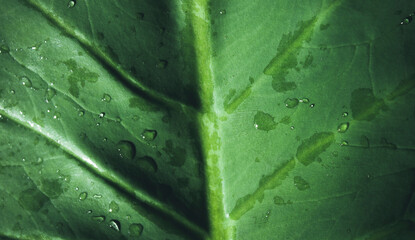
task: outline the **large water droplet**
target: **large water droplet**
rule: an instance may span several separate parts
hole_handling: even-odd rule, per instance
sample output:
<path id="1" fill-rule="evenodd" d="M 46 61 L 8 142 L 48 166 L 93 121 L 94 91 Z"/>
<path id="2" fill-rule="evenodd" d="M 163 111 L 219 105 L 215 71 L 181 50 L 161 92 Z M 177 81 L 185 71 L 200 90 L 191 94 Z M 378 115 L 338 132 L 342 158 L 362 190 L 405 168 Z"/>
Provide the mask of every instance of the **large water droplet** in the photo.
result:
<path id="1" fill-rule="evenodd" d="M 118 220 L 114 220 L 114 219 L 109 222 L 109 227 L 118 232 L 121 230 L 121 225 L 119 221 Z"/>
<path id="2" fill-rule="evenodd" d="M 76 0 L 72 0 L 68 2 L 67 7 L 69 8 L 73 8 L 76 4 Z"/>
<path id="3" fill-rule="evenodd" d="M 23 86 L 30 88 L 32 87 L 32 83 L 30 79 L 28 77 L 24 76 L 23 75 L 20 79 L 21 82 Z"/>
<path id="4" fill-rule="evenodd" d="M 157 131 L 155 130 L 144 130 L 141 134 L 142 139 L 148 142 L 153 141 L 156 137 L 157 135 Z"/>
<path id="5" fill-rule="evenodd" d="M 134 159 L 136 153 L 136 149 L 134 144 L 132 142 L 124 140 L 123 140 L 119 142 L 118 141 L 117 148 L 120 157 L 123 158 L 131 160 Z"/>
<path id="6" fill-rule="evenodd" d="M 299 100 L 296 98 L 287 98 L 284 102 L 286 107 L 288 108 L 292 108 L 296 107 L 299 103 Z"/>
<path id="7" fill-rule="evenodd" d="M 105 221 L 105 216 L 94 216 L 90 218 L 95 221 L 100 222 L 100 223 Z"/>
<path id="8" fill-rule="evenodd" d="M 274 120 L 274 116 L 273 118 L 270 114 L 260 111 L 258 111 L 254 117 L 254 127 L 259 130 L 269 131 L 276 128 L 277 124 Z"/>
<path id="9" fill-rule="evenodd" d="M 111 201 L 111 203 L 109 205 L 109 212 L 114 213 L 118 212 L 119 210 L 119 206 L 115 201 Z"/>
<path id="10" fill-rule="evenodd" d="M 102 98 L 101 100 L 104 102 L 105 102 L 109 103 L 112 99 L 110 95 L 105 93 Z"/>
<path id="11" fill-rule="evenodd" d="M 143 231 L 143 225 L 138 223 L 134 223 L 129 226 L 129 230 L 128 232 L 130 236 L 135 237 L 140 237 Z"/>
<path id="12" fill-rule="evenodd" d="M 154 159 L 148 156 L 145 156 L 138 159 L 139 168 L 144 171 L 146 172 L 155 173 L 157 172 L 158 168 L 157 164 Z"/>
<path id="13" fill-rule="evenodd" d="M 79 200 L 83 201 L 84 200 L 86 199 L 88 195 L 87 192 L 83 192 L 79 194 Z"/>
<path id="14" fill-rule="evenodd" d="M 156 68 L 161 69 L 165 69 L 167 67 L 168 63 L 166 60 L 158 60 L 160 61 L 156 64 Z"/>
<path id="15" fill-rule="evenodd" d="M 345 123 L 342 123 L 338 126 L 337 131 L 340 133 L 344 133 L 348 130 L 349 126 L 349 123 L 347 122 L 343 122 Z"/>
<path id="16" fill-rule="evenodd" d="M 303 98 L 298 101 L 301 103 L 309 103 L 309 99 L 307 98 Z"/>

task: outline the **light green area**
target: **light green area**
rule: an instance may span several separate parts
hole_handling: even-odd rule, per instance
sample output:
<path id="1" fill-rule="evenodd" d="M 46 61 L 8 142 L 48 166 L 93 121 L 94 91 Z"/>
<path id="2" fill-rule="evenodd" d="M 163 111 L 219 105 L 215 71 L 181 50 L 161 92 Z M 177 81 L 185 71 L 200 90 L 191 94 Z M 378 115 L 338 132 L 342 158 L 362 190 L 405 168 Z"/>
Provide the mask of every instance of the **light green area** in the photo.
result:
<path id="1" fill-rule="evenodd" d="M 414 239 L 415 201 L 413 195 L 415 179 L 415 108 L 414 25 L 409 19 L 415 7 L 415 3 L 409 0 L 368 2 L 355 0 L 282 1 L 212 0 L 108 1 L 0 0 L 0 223 L 0 239 L 189 239 L 218 240 L 273 239 Z"/>

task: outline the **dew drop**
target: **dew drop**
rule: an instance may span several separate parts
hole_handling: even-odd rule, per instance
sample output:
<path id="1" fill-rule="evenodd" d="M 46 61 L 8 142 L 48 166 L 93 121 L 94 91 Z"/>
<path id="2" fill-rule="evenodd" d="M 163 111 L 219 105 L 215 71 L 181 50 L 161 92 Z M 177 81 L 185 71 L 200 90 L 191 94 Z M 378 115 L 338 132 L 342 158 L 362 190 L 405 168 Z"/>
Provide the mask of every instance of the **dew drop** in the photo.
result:
<path id="1" fill-rule="evenodd" d="M 310 108 L 314 108 L 315 106 L 314 102 L 313 104 L 310 104 Z"/>
<path id="2" fill-rule="evenodd" d="M 270 114 L 260 111 L 258 111 L 254 117 L 254 127 L 259 130 L 269 131 L 275 129 L 277 125 L 277 124 L 274 120 L 274 116 L 273 118 Z"/>
<path id="3" fill-rule="evenodd" d="M 79 194 L 79 200 L 83 201 L 84 200 L 86 199 L 88 195 L 87 192 L 83 192 Z"/>
<path id="4" fill-rule="evenodd" d="M 76 186 L 75 191 L 78 191 L 79 189 L 79 187 L 77 187 Z"/>
<path id="5" fill-rule="evenodd" d="M 105 93 L 102 98 L 101 100 L 104 102 L 105 102 L 109 103 L 112 99 L 110 95 Z"/>
<path id="6" fill-rule="evenodd" d="M 53 117 L 53 119 L 55 119 L 59 120 L 61 116 L 61 113 L 57 112 L 56 112 Z"/>
<path id="7" fill-rule="evenodd" d="M 105 112 L 102 112 L 99 114 L 99 118 L 103 118 L 105 116 Z"/>
<path id="8" fill-rule="evenodd" d="M 293 130 L 296 128 L 293 126 L 291 126 L 290 129 Z"/>
<path id="9" fill-rule="evenodd" d="M 15 90 L 10 90 L 11 95 L 12 94 L 15 94 Z"/>
<path id="10" fill-rule="evenodd" d="M 345 123 L 341 123 L 337 128 L 337 131 L 340 133 L 344 133 L 348 130 L 349 126 L 349 123 L 347 122 L 343 122 Z"/>
<path id="11" fill-rule="evenodd" d="M 168 62 L 165 60 L 158 60 L 160 61 L 156 64 L 156 68 L 159 69 L 165 69 L 167 66 Z"/>
<path id="12" fill-rule="evenodd" d="M 145 141 L 149 142 L 154 140 L 157 136 L 157 131 L 155 130 L 144 130 L 141 134 L 142 139 Z"/>
<path id="13" fill-rule="evenodd" d="M 148 156 L 145 156 L 138 159 L 139 169 L 145 172 L 154 173 L 156 173 L 158 169 L 158 166 L 156 162 L 153 158 Z"/>
<path id="14" fill-rule="evenodd" d="M 299 103 L 299 100 L 296 98 L 287 98 L 284 102 L 286 107 L 288 108 L 292 108 L 296 107 Z"/>
<path id="15" fill-rule="evenodd" d="M 121 225 L 119 221 L 118 220 L 114 220 L 114 219 L 109 222 L 109 227 L 118 232 L 121 230 Z"/>
<path id="16" fill-rule="evenodd" d="M 342 141 L 340 145 L 343 146 L 347 146 L 350 144 L 346 141 Z"/>
<path id="17" fill-rule="evenodd" d="M 32 83 L 30 79 L 28 77 L 24 76 L 23 75 L 20 79 L 23 86 L 30 88 L 32 87 Z"/>
<path id="18" fill-rule="evenodd" d="M 47 88 L 45 94 L 46 101 L 47 103 L 51 101 L 52 99 L 56 94 L 56 90 L 52 88 Z"/>
<path id="19" fill-rule="evenodd" d="M 404 18 L 400 23 L 402 25 L 409 25 L 407 24 L 411 23 L 412 19 L 412 16 L 411 15 L 409 16 Z"/>
<path id="20" fill-rule="evenodd" d="M 309 103 L 309 99 L 307 98 L 303 98 L 298 101 L 301 103 Z"/>
<path id="21" fill-rule="evenodd" d="M 223 9 L 219 11 L 219 14 L 224 15 L 226 14 L 226 10 L 224 9 Z"/>
<path id="22" fill-rule="evenodd" d="M 91 218 L 91 219 L 100 223 L 104 222 L 105 220 L 105 216 L 94 216 L 92 217 Z"/>
<path id="23" fill-rule="evenodd" d="M 119 142 L 118 141 L 117 147 L 116 145 L 120 157 L 123 158 L 131 160 L 134 159 L 136 153 L 136 149 L 134 144 L 132 142 L 124 140 L 123 140 Z"/>
<path id="24" fill-rule="evenodd" d="M 348 112 L 343 112 L 342 115 L 343 117 L 347 117 L 348 116 Z"/>
<path id="25" fill-rule="evenodd" d="M 97 199 L 102 198 L 102 195 L 100 194 L 94 194 L 93 197 L 95 198 L 99 198 Z"/>
<path id="26" fill-rule="evenodd" d="M 310 186 L 308 182 L 300 176 L 295 176 L 294 179 L 294 184 L 298 190 L 302 191 L 307 189 L 311 187 Z"/>
<path id="27" fill-rule="evenodd" d="M 117 213 L 119 210 L 119 206 L 115 201 L 111 201 L 111 203 L 109 205 L 109 212 L 112 213 Z"/>
<path id="28" fill-rule="evenodd" d="M 92 210 L 88 210 L 87 213 L 87 214 L 91 214 L 92 212 Z"/>
<path id="29" fill-rule="evenodd" d="M 4 44 L 0 46 L 0 54 L 5 53 L 9 53 L 10 52 L 10 48 L 6 45 Z"/>
<path id="30" fill-rule="evenodd" d="M 135 237 L 140 237 L 143 231 L 143 225 L 138 223 L 134 223 L 130 225 L 129 228 L 128 232 L 130 236 Z"/>
<path id="31" fill-rule="evenodd" d="M 68 2 L 67 6 L 68 8 L 72 8 L 76 5 L 76 1 L 74 0 L 72 0 Z"/>

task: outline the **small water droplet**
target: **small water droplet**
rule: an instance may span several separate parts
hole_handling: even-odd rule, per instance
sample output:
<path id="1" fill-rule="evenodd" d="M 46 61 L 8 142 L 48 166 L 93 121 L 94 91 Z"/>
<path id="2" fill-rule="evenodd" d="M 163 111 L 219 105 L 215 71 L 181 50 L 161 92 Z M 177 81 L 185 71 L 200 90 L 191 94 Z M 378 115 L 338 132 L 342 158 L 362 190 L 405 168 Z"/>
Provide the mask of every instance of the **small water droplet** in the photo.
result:
<path id="1" fill-rule="evenodd" d="M 22 161 L 25 162 L 26 160 L 26 158 L 22 158 Z"/>
<path id="2" fill-rule="evenodd" d="M 226 10 L 224 9 L 223 9 L 219 11 L 219 14 L 224 15 L 226 14 Z"/>
<path id="3" fill-rule="evenodd" d="M 87 213 L 87 214 L 91 214 L 92 212 L 92 210 L 88 210 Z"/>
<path id="4" fill-rule="evenodd" d="M 342 115 L 343 117 L 347 117 L 348 116 L 348 112 L 343 112 Z"/>
<path id="5" fill-rule="evenodd" d="M 96 123 L 96 126 L 99 127 L 100 125 L 100 123 Z"/>
<path id="6" fill-rule="evenodd" d="M 158 60 L 160 61 L 156 64 L 156 68 L 161 69 L 165 69 L 167 67 L 168 63 L 168 61 L 166 60 Z"/>
<path id="7" fill-rule="evenodd" d="M 102 112 L 99 114 L 99 118 L 103 118 L 105 116 L 105 112 Z"/>
<path id="8" fill-rule="evenodd" d="M 32 87 L 32 83 L 30 79 L 28 77 L 24 76 L 23 75 L 20 79 L 21 82 L 23 86 L 30 88 Z"/>
<path id="9" fill-rule="evenodd" d="M 118 232 L 121 230 L 121 225 L 119 221 L 118 220 L 114 220 L 114 219 L 109 222 L 109 227 Z"/>
<path id="10" fill-rule="evenodd" d="M 61 113 L 60 112 L 56 112 L 53 117 L 53 119 L 55 119 L 59 120 L 61 116 Z"/>
<path id="11" fill-rule="evenodd" d="M 94 216 L 92 217 L 91 218 L 91 219 L 100 223 L 104 222 L 105 220 L 105 216 Z"/>
<path id="12" fill-rule="evenodd" d="M 138 223 L 134 223 L 129 226 L 129 230 L 128 232 L 130 236 L 135 237 L 140 237 L 143 231 L 143 225 Z"/>
<path id="13" fill-rule="evenodd" d="M 11 95 L 12 94 L 15 94 L 15 90 L 10 90 Z"/>
<path id="14" fill-rule="evenodd" d="M 3 53 L 9 53 L 10 51 L 10 49 L 7 45 L 3 44 L 0 46 L 0 54 Z"/>
<path id="15" fill-rule="evenodd" d="M 293 126 L 291 126 L 290 129 L 293 130 L 296 128 Z"/>
<path id="16" fill-rule="evenodd" d="M 404 18 L 400 23 L 402 25 L 407 25 L 412 22 L 412 16 L 411 15 L 409 16 Z"/>
<path id="17" fill-rule="evenodd" d="M 86 199 L 88 195 L 87 192 L 83 192 L 79 194 L 79 200 L 83 201 L 84 200 Z"/>
<path id="18" fill-rule="evenodd" d="M 300 176 L 295 176 L 294 179 L 294 184 L 298 190 L 302 191 L 307 189 L 311 187 L 310 186 L 308 182 Z"/>
<path id="19" fill-rule="evenodd" d="M 157 131 L 155 130 L 144 130 L 141 134 L 142 139 L 145 141 L 149 142 L 154 140 L 157 136 Z"/>
<path id="20" fill-rule="evenodd" d="M 103 142 L 107 142 L 108 139 L 105 137 L 103 138 Z"/>
<path id="21" fill-rule="evenodd" d="M 79 187 L 77 187 L 76 186 L 75 191 L 78 191 L 79 189 Z"/>
<path id="22" fill-rule="evenodd" d="M 296 107 L 299 103 L 299 100 L 296 98 L 287 98 L 284 102 L 286 107 L 288 108 L 292 108 Z"/>
<path id="23" fill-rule="evenodd" d="M 134 144 L 132 142 L 124 140 L 121 141 L 117 143 L 117 149 L 121 158 L 125 158 L 130 160 L 134 159 L 136 153 L 136 149 Z"/>
<path id="24" fill-rule="evenodd" d="M 72 0 L 68 2 L 67 6 L 68 8 L 72 8 L 76 5 L 76 1 L 74 0 Z"/>
<path id="25" fill-rule="evenodd" d="M 265 218 L 268 219 L 270 215 L 271 211 L 269 209 L 266 213 Z"/>
<path id="26" fill-rule="evenodd" d="M 343 122 L 345 123 L 341 123 L 337 128 L 337 131 L 340 133 L 344 133 L 348 130 L 349 126 L 349 123 L 347 122 Z"/>
<path id="27" fill-rule="evenodd" d="M 38 158 L 36 162 L 36 164 L 42 164 L 43 162 L 43 158 L 39 157 Z"/>
<path id="28" fill-rule="evenodd" d="M 148 156 L 143 156 L 145 157 L 142 157 L 137 160 L 139 165 L 139 169 L 145 172 L 156 173 L 158 169 L 158 165 L 157 164 L 153 158 Z"/>
<path id="29" fill-rule="evenodd" d="M 313 104 L 310 104 L 310 108 L 314 108 L 315 106 L 314 102 Z"/>
<path id="30" fill-rule="evenodd" d="M 52 88 L 47 88 L 45 94 L 46 101 L 47 103 L 52 100 L 52 99 L 56 94 L 56 90 Z"/>
<path id="31" fill-rule="evenodd" d="M 102 195 L 100 194 L 94 194 L 93 197 L 95 198 L 99 198 L 97 199 L 102 198 Z"/>
<path id="32" fill-rule="evenodd" d="M 258 111 L 254 117 L 254 127 L 259 130 L 269 131 L 275 129 L 277 125 L 277 124 L 274 120 L 274 116 L 273 118 L 270 114 L 260 111 Z"/>
<path id="33" fill-rule="evenodd" d="M 309 103 L 309 99 L 307 98 L 303 98 L 298 101 L 301 103 Z"/>
<path id="34" fill-rule="evenodd" d="M 111 203 L 109 205 L 109 212 L 114 213 L 118 212 L 119 210 L 119 206 L 115 201 L 111 201 Z"/>
<path id="35" fill-rule="evenodd" d="M 343 146 L 348 146 L 349 145 L 347 141 L 342 141 L 340 145 Z"/>
<path id="36" fill-rule="evenodd" d="M 112 99 L 110 95 L 105 93 L 102 98 L 101 100 L 104 102 L 108 102 L 107 103 L 111 102 Z"/>

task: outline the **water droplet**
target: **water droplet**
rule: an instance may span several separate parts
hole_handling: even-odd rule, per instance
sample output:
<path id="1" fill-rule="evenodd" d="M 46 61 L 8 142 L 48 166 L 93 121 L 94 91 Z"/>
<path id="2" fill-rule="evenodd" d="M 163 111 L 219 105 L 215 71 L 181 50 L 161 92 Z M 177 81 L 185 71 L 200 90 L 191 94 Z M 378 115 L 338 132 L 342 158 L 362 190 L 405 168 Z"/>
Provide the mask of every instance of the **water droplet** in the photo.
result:
<path id="1" fill-rule="evenodd" d="M 43 158 L 39 157 L 38 158 L 36 162 L 36 164 L 42 164 L 43 162 Z"/>
<path id="2" fill-rule="evenodd" d="M 0 46 L 0 53 L 9 53 L 10 51 L 10 49 L 7 45 L 3 44 Z"/>
<path id="3" fill-rule="evenodd" d="M 122 121 L 120 117 L 118 117 L 114 120 L 118 123 L 122 123 L 120 122 Z"/>
<path id="4" fill-rule="evenodd" d="M 91 217 L 91 219 L 100 223 L 105 221 L 105 216 L 95 216 Z"/>
<path id="5" fill-rule="evenodd" d="M 260 111 L 258 111 L 254 117 L 254 127 L 259 130 L 269 131 L 276 128 L 277 124 L 274 120 L 274 116 L 273 118 L 270 114 Z"/>
<path id="6" fill-rule="evenodd" d="M 110 95 L 105 93 L 102 98 L 101 100 L 104 102 L 108 102 L 109 103 L 112 99 Z"/>
<path id="7" fill-rule="evenodd" d="M 87 214 L 91 214 L 92 212 L 92 210 L 88 210 L 87 213 Z"/>
<path id="8" fill-rule="evenodd" d="M 109 212 L 114 213 L 118 212 L 119 210 L 119 206 L 115 201 L 111 201 L 111 203 L 109 205 Z"/>
<path id="9" fill-rule="evenodd" d="M 303 98 L 298 101 L 301 103 L 309 103 L 309 99 L 307 98 Z"/>
<path id="10" fill-rule="evenodd" d="M 224 9 L 223 9 L 219 11 L 219 14 L 223 15 L 226 14 L 226 10 Z"/>
<path id="11" fill-rule="evenodd" d="M 314 102 L 313 104 L 310 104 L 310 108 L 314 108 L 315 106 Z"/>
<path id="12" fill-rule="evenodd" d="M 78 191 L 79 189 L 79 187 L 77 187 L 76 186 L 75 191 Z"/>
<path id="13" fill-rule="evenodd" d="M 105 137 L 103 138 L 103 142 L 107 142 L 108 139 Z"/>
<path id="14" fill-rule="evenodd" d="M 142 139 L 148 142 L 153 141 L 156 137 L 157 135 L 157 131 L 155 130 L 144 130 L 141 134 Z"/>
<path id="15" fill-rule="evenodd" d="M 340 145 L 343 146 L 348 146 L 349 145 L 347 141 L 342 141 Z"/>
<path id="16" fill-rule="evenodd" d="M 138 159 L 139 169 L 143 170 L 145 172 L 156 173 L 158 169 L 157 163 L 156 163 L 154 159 L 148 156 L 145 156 Z"/>
<path id="17" fill-rule="evenodd" d="M 411 23 L 412 19 L 412 16 L 411 15 L 409 16 L 404 18 L 400 23 L 402 25 L 409 25 L 407 24 Z"/>
<path id="18" fill-rule="evenodd" d="M 344 133 L 348 130 L 349 126 L 349 123 L 347 122 L 343 122 L 345 123 L 341 123 L 337 128 L 337 131 L 340 133 Z"/>
<path id="19" fill-rule="evenodd" d="M 11 95 L 12 94 L 15 94 L 15 90 L 10 90 Z"/>
<path id="20" fill-rule="evenodd" d="M 80 109 L 78 109 L 78 116 L 80 117 L 84 116 L 84 112 L 85 114 L 84 110 Z"/>
<path id="21" fill-rule="evenodd" d="M 114 220 L 114 219 L 109 222 L 109 227 L 118 232 L 121 230 L 121 225 L 119 221 L 118 220 Z"/>
<path id="22" fill-rule="evenodd" d="M 96 123 L 96 126 L 99 127 L 100 125 L 100 123 Z"/>
<path id="23" fill-rule="evenodd" d="M 102 112 L 99 114 L 99 118 L 103 118 L 105 116 L 105 112 Z"/>
<path id="24" fill-rule="evenodd" d="M 118 141 L 117 147 L 118 153 L 119 151 L 119 156 L 122 158 L 130 159 L 130 160 L 134 159 L 136 153 L 136 149 L 134 144 L 132 142 L 124 140 L 123 140 L 119 142 Z"/>
<path id="25" fill-rule="evenodd" d="M 134 223 L 130 225 L 129 228 L 128 232 L 130 236 L 135 237 L 140 237 L 143 231 L 143 225 L 138 223 Z"/>
<path id="26" fill-rule="evenodd" d="M 46 91 L 45 95 L 46 101 L 47 103 L 52 100 L 52 99 L 56 94 L 56 90 L 52 88 L 47 88 Z"/>
<path id="27" fill-rule="evenodd" d="M 296 107 L 299 103 L 299 100 L 296 98 L 287 98 L 284 102 L 286 107 L 288 108 L 292 108 Z"/>
<path id="28" fill-rule="evenodd" d="M 53 117 L 53 119 L 55 119 L 59 120 L 61 116 L 61 113 L 60 112 L 56 112 Z"/>
<path id="29" fill-rule="evenodd" d="M 168 62 L 165 60 L 158 60 L 160 61 L 156 64 L 156 68 L 161 69 L 165 69 L 167 66 Z"/>
<path id="30" fill-rule="evenodd" d="M 68 2 L 67 6 L 68 8 L 72 8 L 76 5 L 76 1 L 74 0 L 72 0 Z"/>
<path id="31" fill-rule="evenodd" d="M 32 83 L 30 79 L 28 77 L 24 76 L 23 75 L 20 79 L 23 86 L 25 86 L 29 88 L 33 87 L 32 86 Z"/>
<path id="32" fill-rule="evenodd" d="M 348 112 L 343 112 L 342 116 L 345 117 L 349 116 L 348 115 Z"/>
<path id="33" fill-rule="evenodd" d="M 22 161 L 25 162 L 26 160 L 26 158 L 22 158 Z"/>
<path id="34" fill-rule="evenodd" d="M 94 194 L 93 197 L 95 198 L 99 198 L 97 199 L 102 198 L 102 195 L 100 194 Z"/>
<path id="35" fill-rule="evenodd" d="M 83 192 L 79 194 L 79 200 L 83 201 L 84 200 L 86 199 L 88 195 L 87 192 Z"/>
<path id="36" fill-rule="evenodd" d="M 302 191 L 307 189 L 311 187 L 310 186 L 309 183 L 300 176 L 295 176 L 294 179 L 294 185 L 295 185 L 297 189 Z"/>
<path id="37" fill-rule="evenodd" d="M 291 126 L 290 129 L 293 130 L 296 128 L 293 126 Z"/>

